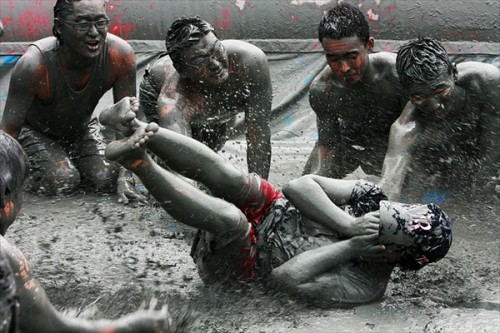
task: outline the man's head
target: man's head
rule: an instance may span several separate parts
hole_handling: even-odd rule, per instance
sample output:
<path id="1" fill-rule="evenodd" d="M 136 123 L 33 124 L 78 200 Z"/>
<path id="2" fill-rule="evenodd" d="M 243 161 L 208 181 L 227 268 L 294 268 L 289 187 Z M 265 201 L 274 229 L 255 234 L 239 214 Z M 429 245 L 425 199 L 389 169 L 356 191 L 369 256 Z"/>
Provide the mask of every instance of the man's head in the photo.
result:
<path id="1" fill-rule="evenodd" d="M 4 235 L 7 229 L 15 219 L 21 207 L 24 194 L 24 186 L 29 174 L 29 161 L 22 147 L 11 136 L 0 130 L 0 235 Z"/>
<path id="2" fill-rule="evenodd" d="M 369 61 L 368 53 L 371 52 L 374 45 L 374 40 L 370 35 L 368 23 L 364 15 L 359 9 L 344 3 L 341 3 L 327 12 L 321 20 L 318 29 L 318 37 L 323 47 L 329 65 L 337 79 L 340 83 L 347 86 L 355 84 L 362 80 L 363 75 L 368 67 Z"/>
<path id="3" fill-rule="evenodd" d="M 398 263 L 403 269 L 418 269 L 431 262 L 436 262 L 446 255 L 452 243 L 452 237 L 451 222 L 448 216 L 436 205 L 432 203 L 428 204 L 407 204 L 385 201 L 380 201 L 380 210 L 379 239 L 381 244 L 385 245 L 387 249 L 401 255 L 400 259 Z"/>
<path id="4" fill-rule="evenodd" d="M 53 33 L 61 45 L 67 46 L 76 53 L 87 58 L 93 58 L 98 56 L 102 49 L 108 31 L 109 19 L 106 14 L 105 5 L 104 0 L 57 0 L 54 10 L 54 18 Z"/>
<path id="5" fill-rule="evenodd" d="M 410 94 L 410 100 L 424 115 L 433 116 L 439 116 L 445 109 L 445 105 L 454 89 L 457 73 L 455 65 L 450 62 L 448 55 L 441 43 L 435 39 L 427 37 L 412 40 L 403 45 L 399 50 L 397 55 L 396 66 L 399 78 L 402 85 Z"/>
<path id="6" fill-rule="evenodd" d="M 166 40 L 166 48 L 175 68 L 181 76 L 186 77 L 195 78 L 200 81 L 205 81 L 216 84 L 221 83 L 227 79 L 228 73 L 228 58 L 224 46 L 217 38 L 214 33 L 214 28 L 207 22 L 196 16 L 194 17 L 181 17 L 174 21 L 167 33 Z"/>

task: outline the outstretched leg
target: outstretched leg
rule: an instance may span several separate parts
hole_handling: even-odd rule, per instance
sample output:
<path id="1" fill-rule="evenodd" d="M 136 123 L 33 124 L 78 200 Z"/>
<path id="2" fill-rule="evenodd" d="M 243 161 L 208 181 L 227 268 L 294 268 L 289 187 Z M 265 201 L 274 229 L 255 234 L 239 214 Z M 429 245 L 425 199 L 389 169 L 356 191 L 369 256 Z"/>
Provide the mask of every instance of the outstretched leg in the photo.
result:
<path id="1" fill-rule="evenodd" d="M 248 231 L 249 225 L 245 216 L 237 207 L 221 199 L 213 197 L 198 189 L 175 174 L 160 167 L 145 151 L 145 146 L 161 133 L 156 123 L 147 124 L 140 122 L 137 129 L 130 137 L 110 143 L 106 150 L 106 157 L 121 164 L 139 177 L 148 190 L 169 214 L 177 220 L 190 226 L 205 230 L 215 235 L 241 235 Z"/>
<path id="2" fill-rule="evenodd" d="M 216 196 L 240 205 L 242 199 L 239 195 L 244 190 L 249 187 L 248 174 L 232 165 L 222 157 L 205 145 L 189 137 L 160 127 L 157 132 L 147 143 L 147 148 L 165 162 L 170 169 L 184 176 L 202 183 Z M 137 111 L 134 98 L 130 98 L 130 102 L 118 103 L 115 108 L 103 111 L 100 118 L 101 123 L 128 137 L 136 129 L 141 126 L 145 126 L 144 122 L 132 117 Z M 258 196 L 261 192 L 248 194 L 252 196 Z"/>

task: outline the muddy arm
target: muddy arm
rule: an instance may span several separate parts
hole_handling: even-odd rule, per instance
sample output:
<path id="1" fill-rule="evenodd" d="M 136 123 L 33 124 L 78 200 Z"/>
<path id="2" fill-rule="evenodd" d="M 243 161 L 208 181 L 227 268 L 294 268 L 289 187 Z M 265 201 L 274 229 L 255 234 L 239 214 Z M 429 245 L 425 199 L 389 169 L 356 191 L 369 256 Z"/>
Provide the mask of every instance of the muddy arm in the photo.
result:
<path id="1" fill-rule="evenodd" d="M 269 121 L 270 121 L 271 101 L 271 92 L 264 92 L 270 98 L 262 98 L 257 105 L 250 107 L 245 114 L 245 120 L 247 143 L 247 156 L 248 170 L 251 174 L 253 172 L 265 179 L 267 179 L 269 175 L 271 156 L 271 133 Z"/>
<path id="2" fill-rule="evenodd" d="M 491 90 L 487 100 L 491 101 L 485 105 L 481 113 L 480 126 L 481 133 L 480 136 L 480 147 L 482 156 L 480 178 L 480 186 L 490 182 L 493 177 L 500 177 L 500 150 L 499 146 L 500 142 L 500 86 L 498 78 L 500 75 L 498 69 L 497 71 L 496 80 L 491 80 L 490 84 Z M 498 180 L 497 178 L 496 184 L 498 184 Z"/>
<path id="3" fill-rule="evenodd" d="M 398 200 L 408 171 L 408 167 L 411 161 L 414 148 L 415 141 L 422 130 L 421 126 L 414 118 L 415 108 L 409 101 L 401 115 L 391 126 L 389 137 L 388 148 L 384 159 L 380 181 L 378 185 L 383 189 L 389 200 Z"/>
<path id="4" fill-rule="evenodd" d="M 305 175 L 286 184 L 283 188 L 283 192 L 288 199 L 298 208 L 302 215 L 306 216 L 312 220 L 322 224 L 331 230 L 341 234 L 350 236 L 352 235 L 351 228 L 354 218 L 338 207 L 338 205 L 345 204 L 350 197 L 354 186 L 357 181 L 353 180 L 340 180 L 314 175 Z"/>
<path id="5" fill-rule="evenodd" d="M 316 174 L 327 177 L 340 178 L 341 176 L 337 170 L 338 168 L 337 161 L 340 155 L 339 149 L 341 141 L 338 125 L 336 118 L 335 110 L 328 109 L 325 103 L 325 98 L 322 85 L 318 84 L 313 84 L 310 90 L 310 104 L 316 115 L 317 121 L 318 139 L 309 157 L 304 170 L 304 174 Z"/>
<path id="6" fill-rule="evenodd" d="M 354 237 L 350 239 L 327 245 L 301 253 L 273 270 L 271 274 L 274 283 L 279 287 L 293 293 L 303 294 L 307 295 L 317 289 L 315 284 L 320 283 L 319 277 L 338 266 L 362 255 L 367 260 L 381 260 L 386 257 L 385 247 L 378 244 L 378 233 L 370 235 Z"/>
<path id="7" fill-rule="evenodd" d="M 16 247 L 12 245 L 0 236 L 0 245 L 7 256 L 15 277 L 16 288 L 20 306 L 19 317 L 19 330 L 25 333 L 102 333 L 106 332 L 125 333 L 150 333 L 163 332 L 162 328 L 165 327 L 167 318 L 166 309 L 159 311 L 140 311 L 127 316 L 115 321 L 101 320 L 97 321 L 93 321 L 80 318 L 74 318 L 66 316 L 57 311 L 50 302 L 43 289 L 32 275 L 27 261 L 23 254 Z"/>
<path id="8" fill-rule="evenodd" d="M 23 125 L 29 109 L 36 95 L 47 96 L 50 92 L 45 83 L 45 78 L 47 74 L 47 69 L 39 50 L 35 47 L 31 46 L 16 64 L 10 80 L 8 93 L 2 120 L 0 124 L 1 129 L 17 139 Z"/>

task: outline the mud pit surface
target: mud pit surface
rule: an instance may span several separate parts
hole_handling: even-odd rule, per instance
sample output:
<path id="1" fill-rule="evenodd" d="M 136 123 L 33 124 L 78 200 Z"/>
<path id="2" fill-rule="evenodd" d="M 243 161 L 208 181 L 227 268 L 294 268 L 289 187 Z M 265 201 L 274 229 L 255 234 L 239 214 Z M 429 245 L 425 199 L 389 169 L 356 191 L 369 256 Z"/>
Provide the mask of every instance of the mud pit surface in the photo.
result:
<path id="1" fill-rule="evenodd" d="M 45 289 L 53 304 L 60 310 L 80 316 L 94 318 L 114 318 L 136 310 L 141 303 L 154 297 L 169 304 L 171 312 L 193 309 L 199 314 L 199 327 L 192 332 L 293 332 L 496 332 L 500 324 L 500 286 L 498 238 L 500 228 L 498 199 L 494 197 L 449 201 L 442 205 L 454 220 L 454 235 L 453 244 L 447 257 L 416 272 L 408 273 L 395 270 L 384 299 L 376 303 L 351 309 L 319 309 L 306 306 L 284 295 L 269 294 L 258 286 L 250 286 L 243 290 L 229 292 L 217 287 L 205 287 L 199 278 L 189 254 L 194 230 L 177 223 L 153 203 L 134 207 L 117 204 L 116 197 L 79 193 L 69 197 L 55 198 L 27 195 L 24 207 L 17 221 L 9 230 L 6 237 L 19 247 L 29 259 L 33 273 Z M 274 155 L 270 180 L 279 186 L 300 174 L 310 147 L 301 150 L 295 146 L 280 142 L 280 154 Z M 242 159 L 230 158 L 239 164 Z"/>

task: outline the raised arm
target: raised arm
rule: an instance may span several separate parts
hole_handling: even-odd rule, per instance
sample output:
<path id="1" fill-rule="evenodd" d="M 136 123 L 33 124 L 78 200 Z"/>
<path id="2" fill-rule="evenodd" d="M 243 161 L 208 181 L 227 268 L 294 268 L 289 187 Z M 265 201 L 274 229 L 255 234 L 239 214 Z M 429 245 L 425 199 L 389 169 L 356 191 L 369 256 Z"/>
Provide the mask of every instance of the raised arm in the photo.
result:
<path id="1" fill-rule="evenodd" d="M 190 117 L 194 112 L 190 102 L 184 95 L 176 91 L 172 91 L 164 86 L 158 99 L 158 111 L 159 115 L 158 122 L 159 126 L 187 136 L 191 136 L 191 128 L 189 122 Z"/>
<path id="2" fill-rule="evenodd" d="M 152 309 L 137 312 L 114 321 L 106 320 L 93 321 L 81 318 L 75 318 L 63 315 L 55 309 L 48 299 L 43 289 L 34 278 L 32 274 L 27 261 L 23 254 L 0 235 L 0 245 L 3 251 L 7 256 L 13 271 L 15 277 L 17 293 L 19 300 L 20 307 L 19 316 L 19 330 L 26 333 L 103 333 L 107 332 L 124 333 L 156 333 L 165 332 L 167 317 L 167 313 L 165 308 L 157 311 Z"/>
<path id="3" fill-rule="evenodd" d="M 245 112 L 245 121 L 247 144 L 247 155 L 248 171 L 256 173 L 261 177 L 267 179 L 269 175 L 271 156 L 271 141 L 270 120 L 272 100 L 272 85 L 270 76 L 269 67 L 265 54 L 260 50 L 255 50 L 256 54 L 251 60 L 255 62 L 253 73 L 253 81 L 250 85 L 250 95 L 247 100 L 247 104 Z"/>
<path id="4" fill-rule="evenodd" d="M 484 104 L 481 111 L 480 126 L 481 131 L 480 136 L 480 146 L 482 159 L 482 163 L 480 175 L 483 184 L 491 181 L 492 177 L 500 177 L 500 95 L 500 70 L 494 66 L 490 73 L 490 80 L 487 80 L 487 87 L 485 87 Z M 498 178 L 496 184 L 499 184 Z"/>
<path id="5" fill-rule="evenodd" d="M 389 200 L 399 200 L 403 185 L 408 171 L 408 167 L 411 161 L 414 148 L 415 141 L 422 130 L 422 126 L 415 119 L 416 108 L 409 102 L 408 102 L 399 118 L 391 125 L 389 137 L 388 148 L 384 160 L 382 170 L 381 179 L 378 185 L 382 188 Z"/>
<path id="6" fill-rule="evenodd" d="M 46 100 L 50 98 L 50 89 L 47 80 L 48 75 L 46 66 L 40 51 L 34 46 L 30 46 L 25 53 L 16 64 L 11 76 L 7 98 L 3 115 L 0 125 L 1 129 L 17 139 L 26 117 L 28 111 L 35 98 L 38 98 Z"/>
<path id="7" fill-rule="evenodd" d="M 316 222 L 321 224 L 335 232 L 349 237 L 373 233 L 378 231 L 378 217 L 371 214 L 358 218 L 353 217 L 339 207 L 347 203 L 351 196 L 357 180 L 343 180 L 328 178 L 316 175 L 305 175 L 288 183 L 283 189 L 284 194 L 303 215 Z"/>

